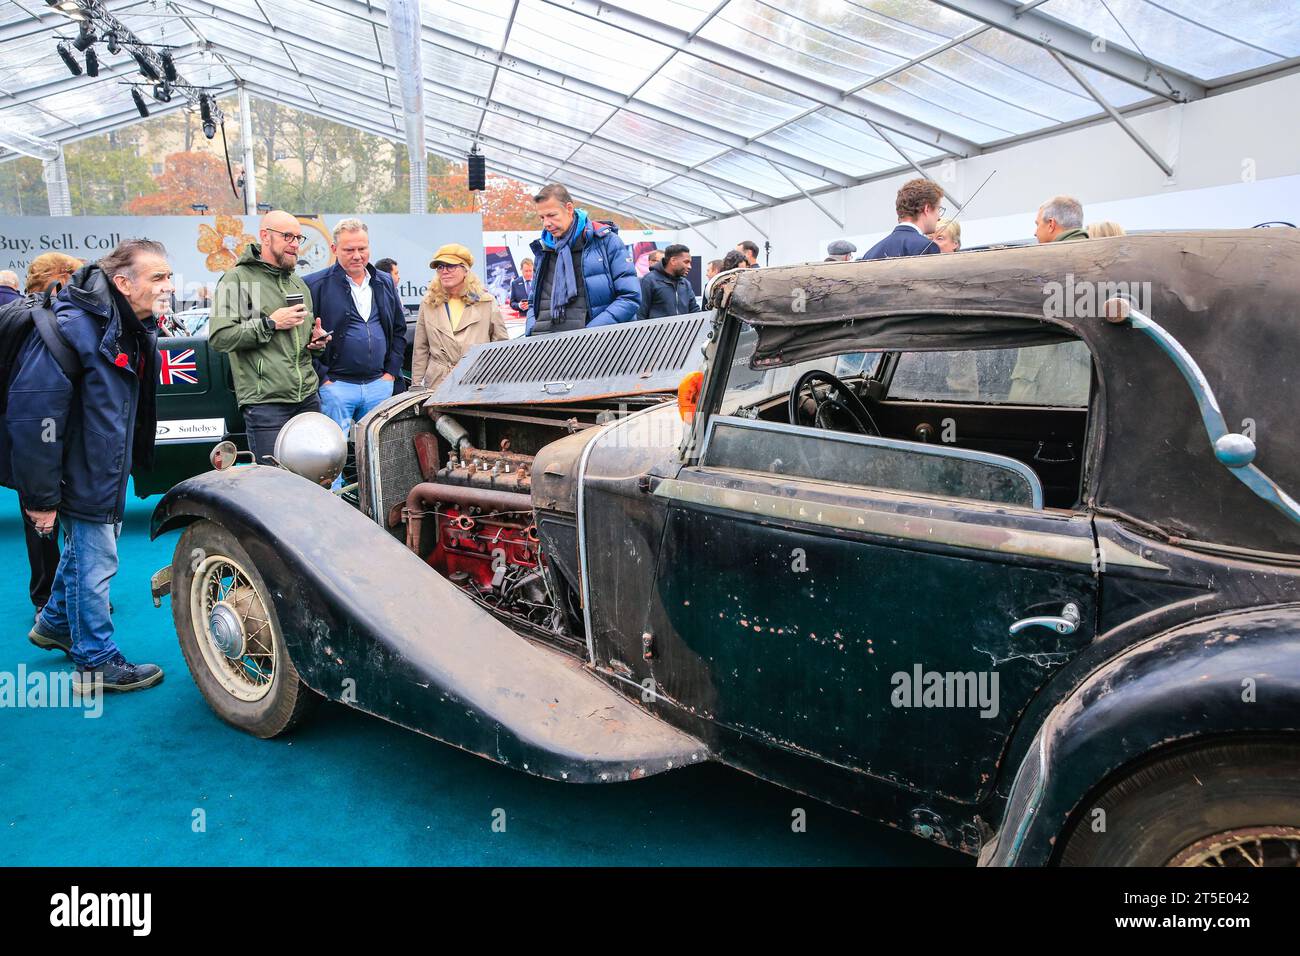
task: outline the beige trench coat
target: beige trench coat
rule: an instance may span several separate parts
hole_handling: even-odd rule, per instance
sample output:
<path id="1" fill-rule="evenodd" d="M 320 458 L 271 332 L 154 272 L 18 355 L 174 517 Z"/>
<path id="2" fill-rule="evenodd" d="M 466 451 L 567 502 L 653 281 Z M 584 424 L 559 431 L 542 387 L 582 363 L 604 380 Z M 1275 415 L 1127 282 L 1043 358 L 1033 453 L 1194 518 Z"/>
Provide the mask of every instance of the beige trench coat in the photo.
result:
<path id="1" fill-rule="evenodd" d="M 497 304 L 490 294 L 482 293 L 476 301 L 466 305 L 458 330 L 452 330 L 445 307 L 441 305 L 431 308 L 424 302 L 420 304 L 413 348 L 411 381 L 413 387 L 435 388 L 471 347 L 479 344 L 508 338 L 508 333 Z"/>

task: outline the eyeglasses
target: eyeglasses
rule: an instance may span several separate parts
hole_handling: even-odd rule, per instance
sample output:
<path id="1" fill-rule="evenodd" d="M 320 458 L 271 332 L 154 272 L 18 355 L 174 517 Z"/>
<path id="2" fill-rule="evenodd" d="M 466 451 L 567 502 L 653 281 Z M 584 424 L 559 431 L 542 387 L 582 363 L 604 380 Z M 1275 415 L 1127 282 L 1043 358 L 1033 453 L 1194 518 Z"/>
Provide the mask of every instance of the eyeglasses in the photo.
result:
<path id="1" fill-rule="evenodd" d="M 940 218 L 946 218 L 947 209 L 945 205 L 941 205 L 938 209 L 938 213 Z"/>
<path id="2" fill-rule="evenodd" d="M 294 244 L 300 244 L 306 241 L 307 237 L 301 234 L 293 234 L 266 227 L 266 231 L 280 235 L 284 238 L 286 242 Z"/>
<path id="3" fill-rule="evenodd" d="M 463 268 L 465 267 L 459 264 L 443 263 L 436 263 L 434 267 L 436 271 L 452 271 Z"/>

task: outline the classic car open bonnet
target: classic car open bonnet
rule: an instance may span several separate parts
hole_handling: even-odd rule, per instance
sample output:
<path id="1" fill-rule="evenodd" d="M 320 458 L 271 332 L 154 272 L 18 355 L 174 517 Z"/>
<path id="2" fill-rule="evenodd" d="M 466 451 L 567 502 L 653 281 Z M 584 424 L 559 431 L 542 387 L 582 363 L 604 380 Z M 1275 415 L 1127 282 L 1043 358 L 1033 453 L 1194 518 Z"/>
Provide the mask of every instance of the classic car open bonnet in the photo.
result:
<path id="1" fill-rule="evenodd" d="M 1182 344 L 1204 371 L 1230 429 L 1253 432 L 1258 451 L 1255 463 L 1291 497 L 1300 496 L 1300 460 L 1294 413 L 1300 400 L 1300 232 L 1291 228 L 1138 235 L 991 251 L 863 262 L 816 264 L 739 272 L 713 288 L 711 301 L 759 330 L 754 367 L 790 364 L 853 350 L 1001 348 L 1049 343 L 1076 336 L 1090 344 L 1100 379 L 1100 428 L 1094 428 L 1096 461 L 1087 493 L 1092 504 L 1156 525 L 1171 536 L 1300 556 L 1300 528 L 1247 489 L 1215 457 L 1191 390 L 1170 359 L 1152 340 L 1131 327 L 1110 324 L 1099 317 L 1101 303 L 1116 294 L 1126 295 Z"/>

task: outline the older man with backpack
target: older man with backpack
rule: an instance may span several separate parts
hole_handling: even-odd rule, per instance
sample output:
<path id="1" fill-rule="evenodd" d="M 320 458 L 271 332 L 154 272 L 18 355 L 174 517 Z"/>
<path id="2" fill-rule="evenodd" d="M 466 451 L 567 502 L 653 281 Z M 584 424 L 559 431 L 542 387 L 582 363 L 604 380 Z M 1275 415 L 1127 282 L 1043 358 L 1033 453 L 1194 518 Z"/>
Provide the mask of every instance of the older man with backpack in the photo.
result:
<path id="1" fill-rule="evenodd" d="M 21 320 L 8 321 L 0 332 L 0 355 L 19 337 L 24 339 L 14 362 L 7 367 L 5 427 L 0 435 L 0 481 L 15 488 L 36 531 L 46 536 L 62 526 L 64 546 L 50 597 L 28 637 L 37 647 L 68 652 L 76 666 L 73 692 L 128 691 L 154 686 L 164 675 L 157 665 L 129 663 L 115 643 L 108 588 L 117 568 L 117 539 L 121 529 L 128 480 L 133 467 L 151 467 L 156 427 L 155 395 L 158 377 L 157 316 L 168 308 L 174 286 L 164 247 L 149 239 L 123 241 L 105 257 L 77 271 L 55 300 L 42 299 L 30 311 L 31 324 L 24 330 Z"/>

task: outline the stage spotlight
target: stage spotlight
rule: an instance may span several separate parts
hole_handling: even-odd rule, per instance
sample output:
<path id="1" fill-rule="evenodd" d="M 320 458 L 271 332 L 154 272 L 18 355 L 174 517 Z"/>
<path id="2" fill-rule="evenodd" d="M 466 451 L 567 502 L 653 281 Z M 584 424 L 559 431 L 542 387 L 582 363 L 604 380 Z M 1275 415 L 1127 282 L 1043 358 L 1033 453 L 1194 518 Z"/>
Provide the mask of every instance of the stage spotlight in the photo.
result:
<path id="1" fill-rule="evenodd" d="M 138 65 L 142 74 L 148 79 L 154 81 L 160 81 L 161 77 L 157 70 L 144 52 L 138 49 L 133 49 L 131 52 Z"/>
<path id="2" fill-rule="evenodd" d="M 85 51 L 85 66 L 86 74 L 90 77 L 97 77 L 99 74 L 99 64 L 97 55 L 95 50 L 92 46 Z"/>
<path id="3" fill-rule="evenodd" d="M 116 32 L 110 32 L 106 38 L 108 52 L 112 55 L 117 55 L 120 51 L 120 44 Z"/>
<path id="4" fill-rule="evenodd" d="M 73 42 L 73 47 L 80 52 L 84 52 L 96 42 L 96 38 L 93 30 L 88 23 L 82 21 L 78 35 Z"/>
<path id="5" fill-rule="evenodd" d="M 169 102 L 172 97 L 172 92 L 169 86 L 165 83 L 155 84 L 153 91 L 153 96 L 156 101 L 161 102 Z"/>
<path id="6" fill-rule="evenodd" d="M 73 76 L 80 76 L 83 72 L 80 64 L 66 43 L 61 42 L 57 46 L 57 51 Z"/>
<path id="7" fill-rule="evenodd" d="M 164 72 L 164 77 L 168 83 L 174 83 L 177 79 L 177 72 L 170 51 L 164 50 L 160 55 Z"/>
<path id="8" fill-rule="evenodd" d="M 467 187 L 469 191 L 485 191 L 485 157 L 477 152 L 476 145 L 467 159 Z"/>
<path id="9" fill-rule="evenodd" d="M 139 113 L 142 118 L 148 118 L 150 114 L 146 105 L 145 99 L 138 89 L 133 87 L 131 91 L 132 98 Z"/>

